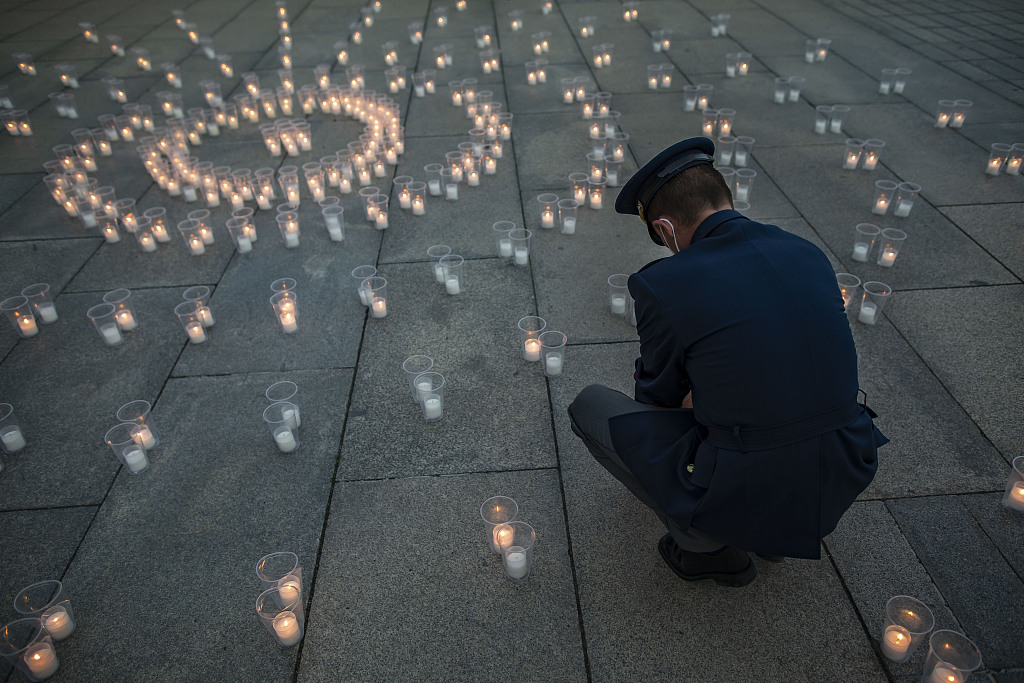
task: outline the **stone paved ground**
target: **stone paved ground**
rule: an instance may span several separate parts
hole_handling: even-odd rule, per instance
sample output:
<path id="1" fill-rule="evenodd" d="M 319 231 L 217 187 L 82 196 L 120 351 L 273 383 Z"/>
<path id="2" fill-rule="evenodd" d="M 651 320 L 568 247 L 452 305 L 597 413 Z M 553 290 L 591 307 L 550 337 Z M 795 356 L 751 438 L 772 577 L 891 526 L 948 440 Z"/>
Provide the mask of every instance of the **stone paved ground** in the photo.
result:
<path id="1" fill-rule="evenodd" d="M 618 2 L 557 2 L 546 16 L 536 0 L 472 0 L 464 13 L 449 3 L 449 26 L 427 25 L 422 46 L 409 44 L 406 25 L 431 19 L 435 7 L 416 0 L 388 0 L 350 59 L 366 65 L 367 88 L 384 90 L 382 42 L 397 39 L 399 61 L 411 70 L 430 67 L 437 45 L 450 44 L 454 59 L 432 97 L 398 93 L 407 152 L 378 184 L 388 193 L 395 173 L 425 179 L 424 168 L 467 139 L 471 122 L 449 101 L 447 81 L 474 78 L 516 117 L 498 172 L 450 203 L 431 197 L 424 218 L 393 209 L 390 228 L 380 233 L 361 220 L 355 195 L 341 196 L 350 228 L 343 243 L 332 243 L 303 189 L 301 245 L 286 251 L 269 211 L 255 216 L 260 239 L 249 255 L 235 254 L 223 227 L 229 208 L 213 209 L 216 244 L 191 258 L 178 238 L 147 255 L 127 239 L 111 245 L 53 204 L 41 179 L 51 148 L 119 106 L 107 99 L 101 77 L 123 76 L 129 101 L 156 105 L 163 61 L 181 64 L 185 108 L 201 106 L 200 80 L 219 80 L 225 97 L 241 91 L 240 73 L 255 70 L 265 87 L 277 86 L 277 26 L 270 0 L 182 3 L 187 19 L 234 61 L 234 77 L 225 79 L 172 22 L 169 4 L 118 0 L 2 0 L 0 40 L 6 53 L 31 52 L 40 72 L 33 79 L 0 58 L 0 77 L 16 107 L 28 109 L 35 135 L 0 140 L 0 295 L 11 296 L 35 281 L 51 284 L 61 319 L 26 341 L 0 324 L 0 401 L 13 403 L 29 443 L 0 472 L 0 599 L 7 601 L 30 582 L 59 577 L 73 598 L 79 630 L 59 645 L 59 681 L 319 681 L 918 680 L 927 648 L 899 666 L 881 657 L 878 644 L 887 598 L 908 593 L 930 604 L 939 626 L 964 632 L 978 644 L 986 664 L 973 680 L 1024 682 L 1024 518 L 998 504 L 1012 458 L 1024 454 L 1021 414 L 1024 180 L 984 174 L 991 142 L 1024 142 L 1024 8 L 1012 0 L 881 2 L 873 0 L 641 0 L 638 22 L 624 23 Z M 607 311 L 605 278 L 633 271 L 658 255 L 636 221 L 583 208 L 576 235 L 538 228 L 537 193 L 568 195 L 567 173 L 584 170 L 588 125 L 559 96 L 559 78 L 579 76 L 610 92 L 629 140 L 628 171 L 677 139 L 701 134 L 700 112 L 683 112 L 683 85 L 713 84 L 713 106 L 736 109 L 735 133 L 756 137 L 751 215 L 811 239 L 843 270 L 896 289 L 874 327 L 851 320 L 860 355 L 861 381 L 888 437 L 876 479 L 824 544 L 822 561 L 758 562 L 759 580 L 744 590 L 680 582 L 655 551 L 659 522 L 596 464 L 568 429 L 564 408 L 584 385 L 598 381 L 629 392 L 636 333 Z M 299 647 L 279 649 L 257 621 L 255 561 L 278 549 L 296 552 L 303 563 L 308 633 Z M 315 64 L 333 64 L 333 47 L 359 16 L 359 2 L 290 0 L 295 81 L 312 84 Z M 511 584 L 486 545 L 477 506 L 496 493 L 514 497 L 538 535 L 533 573 L 524 584 Z M 147 472 L 130 475 L 102 442 L 119 404 L 149 399 L 163 439 Z M 144 172 L 133 144 L 118 142 L 93 175 L 142 207 L 166 206 L 173 225 L 192 207 L 166 196 Z M 564 375 L 551 380 L 518 356 L 516 321 L 537 313 L 570 338 Z M 261 419 L 266 386 L 285 378 L 298 383 L 303 422 L 298 452 L 279 453 Z M 444 420 L 425 424 L 409 396 L 401 361 L 413 354 L 429 354 L 448 381 Z M 141 325 L 117 348 L 104 347 L 84 312 L 117 287 L 130 288 Z M 192 148 L 198 158 L 235 167 L 275 166 L 252 123 Z M 892 270 L 850 260 L 854 225 L 866 221 L 907 230 L 906 246 Z M 186 285 L 210 285 L 217 321 L 206 344 L 190 346 L 172 311 Z M 916 182 L 924 189 L 909 218 L 871 216 L 873 184 L 877 178 Z M 425 249 L 439 242 L 467 258 L 465 292 L 453 298 L 432 282 Z M 333 153 L 363 133 L 355 120 L 311 114 L 314 147 L 297 164 Z M 501 219 L 535 230 L 528 269 L 497 259 L 490 225 Z M 272 279 L 295 277 L 302 306 L 297 335 L 283 335 L 266 303 Z M 388 280 L 389 315 L 371 320 L 356 296 L 351 269 L 369 262 Z M 876 172 L 841 170 L 845 138 L 882 138 L 887 144 Z M 47 96 L 59 89 L 53 66 L 77 65 L 79 121 L 58 117 Z M 551 33 L 547 84 L 528 86 L 523 66 L 535 31 Z M 158 69 L 147 75 L 106 49 L 107 33 L 149 50 Z M 479 66 L 473 28 L 492 26 L 504 69 L 486 76 Z M 938 99 L 974 101 L 960 130 L 932 127 Z M 815 105 L 850 105 L 841 134 L 814 135 Z M 878 94 L 878 73 L 889 66 L 913 70 L 903 94 Z M 773 78 L 805 77 L 799 102 L 773 105 Z M 671 64 L 675 80 L 667 90 L 647 90 L 645 65 Z M 824 63 L 804 63 L 804 42 L 821 36 L 833 40 Z M 750 75 L 726 78 L 725 54 L 752 52 Z M 604 41 L 616 46 L 611 66 L 592 68 L 591 47 Z M 709 16 L 729 12 L 728 36 L 711 38 Z M 651 31 L 673 30 L 669 51 L 652 52 Z M 89 44 L 79 34 L 78 21 L 95 22 L 101 43 Z M 581 16 L 594 16 L 594 38 L 578 37 Z M 512 32 L 507 12 L 521 8 L 524 30 Z"/>

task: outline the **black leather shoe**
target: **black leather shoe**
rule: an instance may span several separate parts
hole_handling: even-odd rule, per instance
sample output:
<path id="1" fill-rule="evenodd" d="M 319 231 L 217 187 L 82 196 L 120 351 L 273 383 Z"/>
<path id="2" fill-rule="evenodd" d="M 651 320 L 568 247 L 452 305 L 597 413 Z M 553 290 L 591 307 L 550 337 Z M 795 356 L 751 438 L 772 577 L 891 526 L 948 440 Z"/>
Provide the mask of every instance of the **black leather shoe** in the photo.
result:
<path id="1" fill-rule="evenodd" d="M 780 555 L 767 555 L 759 553 L 756 553 L 758 557 L 765 561 L 773 563 L 782 563 L 785 561 L 785 557 Z"/>
<path id="2" fill-rule="evenodd" d="M 659 540 L 658 549 L 667 565 L 682 579 L 689 581 L 713 579 L 720 585 L 731 587 L 742 587 L 752 582 L 757 577 L 757 569 L 745 552 L 726 547 L 713 553 L 697 553 L 684 550 L 677 545 L 671 535 L 667 533 Z"/>

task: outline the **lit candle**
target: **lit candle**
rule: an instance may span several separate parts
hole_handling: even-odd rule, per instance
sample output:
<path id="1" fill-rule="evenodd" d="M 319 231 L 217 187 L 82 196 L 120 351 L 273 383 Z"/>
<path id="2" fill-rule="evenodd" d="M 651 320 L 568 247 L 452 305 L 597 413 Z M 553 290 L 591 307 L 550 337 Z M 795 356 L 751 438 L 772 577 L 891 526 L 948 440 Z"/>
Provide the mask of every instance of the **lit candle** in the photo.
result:
<path id="1" fill-rule="evenodd" d="M 445 284 L 446 292 L 450 295 L 455 295 L 461 293 L 460 283 L 458 279 L 454 277 L 450 277 L 445 280 Z"/>
<path id="2" fill-rule="evenodd" d="M 877 309 L 877 305 L 869 301 L 866 301 L 862 303 L 858 317 L 858 321 L 870 325 L 875 325 L 878 311 Z"/>
<path id="3" fill-rule="evenodd" d="M 512 546 L 506 551 L 505 558 L 505 567 L 507 575 L 511 578 L 516 579 L 521 579 L 526 577 L 529 572 L 525 550 L 519 546 Z"/>
<path id="4" fill-rule="evenodd" d="M 479 186 L 480 183 L 479 174 L 476 170 L 470 170 L 467 175 L 467 184 L 470 186 Z"/>
<path id="5" fill-rule="evenodd" d="M 191 254 L 195 256 L 205 254 L 205 247 L 201 238 L 194 236 L 189 239 L 188 243 Z"/>
<path id="6" fill-rule="evenodd" d="M 415 215 L 425 215 L 425 208 L 423 199 L 417 197 L 412 200 L 412 213 Z"/>
<path id="7" fill-rule="evenodd" d="M 279 643 L 285 647 L 294 645 L 299 642 L 302 636 L 302 632 L 294 613 L 287 611 L 283 611 L 274 618 L 273 623 L 274 631 Z"/>
<path id="8" fill-rule="evenodd" d="M 549 210 L 544 210 L 541 214 L 541 228 L 554 228 L 554 213 Z"/>
<path id="9" fill-rule="evenodd" d="M 865 156 L 863 166 L 864 170 L 872 171 L 876 168 L 879 158 L 876 152 L 868 152 Z"/>
<path id="10" fill-rule="evenodd" d="M 192 322 L 187 325 L 186 330 L 191 343 L 198 344 L 206 341 L 207 337 L 204 326 L 198 322 Z"/>
<path id="11" fill-rule="evenodd" d="M 939 663 L 934 668 L 928 679 L 928 683 L 963 683 L 963 678 L 959 672 L 950 665 Z"/>
<path id="12" fill-rule="evenodd" d="M 382 318 L 387 316 L 387 304 L 385 299 L 380 297 L 374 297 L 371 302 L 371 313 L 373 318 Z"/>
<path id="13" fill-rule="evenodd" d="M 531 362 L 535 362 L 540 360 L 541 348 L 540 342 L 536 339 L 528 339 L 525 341 L 524 352 L 524 360 Z"/>
<path id="14" fill-rule="evenodd" d="M 38 326 L 33 315 L 24 315 L 19 317 L 18 318 L 18 324 L 22 337 L 34 337 L 38 332 Z"/>
<path id="15" fill-rule="evenodd" d="M 856 152 L 851 152 L 847 154 L 845 162 L 843 168 L 849 170 L 856 169 L 859 161 L 859 154 Z"/>
<path id="16" fill-rule="evenodd" d="M 852 259 L 859 262 L 866 262 L 870 245 L 867 243 L 859 242 L 854 244 Z"/>
<path id="17" fill-rule="evenodd" d="M 545 371 L 548 376 L 561 376 L 563 361 L 561 356 L 555 354 L 551 354 L 545 357 Z"/>
<path id="18" fill-rule="evenodd" d="M 63 606 L 57 606 L 44 618 L 44 626 L 46 631 L 54 641 L 59 641 L 63 640 L 72 634 L 76 625 L 71 616 Z"/>
<path id="19" fill-rule="evenodd" d="M 107 243 L 116 243 L 120 241 L 120 237 L 115 227 L 109 225 L 104 228 L 104 237 Z"/>
<path id="20" fill-rule="evenodd" d="M 495 159 L 491 158 L 486 158 L 484 165 L 484 171 L 486 175 L 494 175 L 496 172 L 496 163 Z"/>
<path id="21" fill-rule="evenodd" d="M 18 425 L 11 425 L 4 428 L 0 433 L 0 441 L 2 441 L 7 452 L 12 453 L 18 451 L 26 445 L 26 440 Z"/>
<path id="22" fill-rule="evenodd" d="M 511 527 L 507 524 L 500 524 L 493 527 L 491 542 L 492 550 L 499 554 L 510 546 L 514 537 L 514 533 Z M 500 512 L 500 508 L 496 508 L 496 512 Z"/>
<path id="23" fill-rule="evenodd" d="M 878 260 L 878 265 L 884 267 L 892 267 L 896 257 L 897 253 L 893 248 L 886 248 L 881 253 Z"/>
<path id="24" fill-rule="evenodd" d="M 351 180 L 347 175 L 343 175 L 339 177 L 338 185 L 341 193 L 347 194 L 351 193 L 352 188 L 351 185 Z"/>
<path id="25" fill-rule="evenodd" d="M 626 311 L 626 297 L 623 295 L 612 295 L 611 298 L 610 303 L 611 313 L 618 315 L 624 315 Z"/>
<path id="26" fill-rule="evenodd" d="M 598 210 L 602 209 L 603 204 L 602 195 L 600 191 L 591 191 L 590 193 L 589 200 L 590 208 Z"/>
<path id="27" fill-rule="evenodd" d="M 157 445 L 157 440 L 151 429 L 147 426 L 143 424 L 138 427 L 138 429 L 133 432 L 133 440 L 147 450 L 151 449 Z"/>
<path id="28" fill-rule="evenodd" d="M 1000 171 L 1002 164 L 1002 158 L 994 158 L 989 160 L 986 171 L 987 174 L 992 175 L 998 175 Z"/>
<path id="29" fill-rule="evenodd" d="M 145 449 L 139 446 L 134 446 L 127 449 L 123 452 L 124 461 L 130 472 L 137 473 L 145 469 L 149 464 Z"/>
<path id="30" fill-rule="evenodd" d="M 301 584 L 297 577 L 289 575 L 283 579 L 278 588 L 281 601 L 284 606 L 290 605 L 300 597 L 301 593 Z"/>
<path id="31" fill-rule="evenodd" d="M 527 247 L 515 247 L 513 257 L 515 265 L 523 266 L 527 264 L 529 259 L 529 251 Z"/>
<path id="32" fill-rule="evenodd" d="M 888 659 L 898 662 L 903 660 L 909 649 L 911 642 L 911 638 L 908 630 L 901 626 L 894 624 L 887 627 L 884 632 L 881 645 L 882 652 Z"/>
<path id="33" fill-rule="evenodd" d="M 937 117 L 935 127 L 938 127 L 942 128 L 947 126 L 949 122 L 949 114 L 944 112 L 940 112 Z"/>
<path id="34" fill-rule="evenodd" d="M 747 185 L 740 185 L 736 187 L 735 198 L 738 201 L 748 202 L 749 198 L 750 187 Z"/>
<path id="35" fill-rule="evenodd" d="M 48 642 L 43 642 L 28 648 L 24 656 L 24 661 L 27 667 L 36 680 L 42 680 L 51 676 L 58 668 L 59 662 L 54 649 Z"/>
<path id="36" fill-rule="evenodd" d="M 119 329 L 117 323 L 108 323 L 100 326 L 100 333 L 106 344 L 110 346 L 114 346 L 120 344 L 123 338 Z"/>
<path id="37" fill-rule="evenodd" d="M 411 194 L 407 188 L 403 188 L 399 194 L 399 202 L 400 208 L 405 209 L 410 209 L 412 205 Z"/>
<path id="38" fill-rule="evenodd" d="M 290 334 L 297 331 L 297 320 L 295 314 L 292 312 L 286 311 L 280 314 L 280 323 L 284 332 Z"/>
<path id="39" fill-rule="evenodd" d="M 389 224 L 388 219 L 388 213 L 382 210 L 378 210 L 374 220 L 376 229 L 384 229 L 388 228 Z"/>
<path id="40" fill-rule="evenodd" d="M 431 397 L 427 398 L 423 401 L 423 414 L 425 419 L 432 420 L 441 418 L 443 414 L 443 409 L 440 397 L 431 394 Z"/>
<path id="41" fill-rule="evenodd" d="M 882 197 L 877 200 L 875 205 L 873 209 L 873 213 L 879 215 L 883 215 L 887 212 L 888 206 L 888 200 Z"/>
<path id="42" fill-rule="evenodd" d="M 129 309 L 121 309 L 116 316 L 116 320 L 119 328 L 123 331 L 128 331 L 136 329 L 138 327 L 138 323 Z"/>
<path id="43" fill-rule="evenodd" d="M 1012 486 L 1006 499 L 1006 506 L 1015 510 L 1024 512 L 1024 481 L 1018 481 Z"/>
<path id="44" fill-rule="evenodd" d="M 949 127 L 954 128 L 959 128 L 963 125 L 965 117 L 966 116 L 962 113 L 958 113 L 960 112 L 954 114 L 952 118 L 949 122 Z"/>
<path id="45" fill-rule="evenodd" d="M 288 453 L 294 451 L 297 447 L 298 443 L 291 429 L 285 425 L 274 430 L 274 436 L 275 442 L 281 452 Z"/>

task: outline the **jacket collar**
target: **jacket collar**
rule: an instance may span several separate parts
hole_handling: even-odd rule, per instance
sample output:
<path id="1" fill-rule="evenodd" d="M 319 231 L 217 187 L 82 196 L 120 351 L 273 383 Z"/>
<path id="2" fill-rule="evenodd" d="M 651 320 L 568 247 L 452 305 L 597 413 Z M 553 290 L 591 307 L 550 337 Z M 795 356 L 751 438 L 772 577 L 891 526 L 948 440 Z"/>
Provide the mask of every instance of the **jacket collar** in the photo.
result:
<path id="1" fill-rule="evenodd" d="M 690 241 L 690 246 L 709 235 L 722 224 L 737 218 L 744 217 L 737 211 L 730 209 L 716 212 L 707 217 L 696 229 Z"/>

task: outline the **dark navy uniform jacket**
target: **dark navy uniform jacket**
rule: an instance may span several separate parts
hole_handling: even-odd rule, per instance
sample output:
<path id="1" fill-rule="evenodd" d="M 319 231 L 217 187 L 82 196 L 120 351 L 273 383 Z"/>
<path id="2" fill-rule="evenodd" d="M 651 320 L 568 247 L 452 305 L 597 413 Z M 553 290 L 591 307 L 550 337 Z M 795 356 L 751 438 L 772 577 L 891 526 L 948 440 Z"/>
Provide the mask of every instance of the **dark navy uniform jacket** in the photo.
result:
<path id="1" fill-rule="evenodd" d="M 615 417 L 610 424 L 613 442 L 622 459 L 671 518 L 729 546 L 759 553 L 811 558 L 820 558 L 820 542 L 875 475 L 877 447 L 887 442 L 858 398 L 856 351 L 833 270 L 826 256 L 812 243 L 774 226 L 758 224 L 729 209 L 711 215 L 699 226 L 686 250 L 651 263 L 630 277 L 628 286 L 635 303 L 642 355 L 636 360 L 635 397 L 638 402 L 677 407 L 692 389 L 693 411 L 649 411 Z"/>

